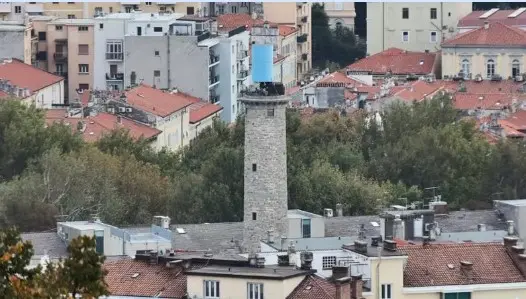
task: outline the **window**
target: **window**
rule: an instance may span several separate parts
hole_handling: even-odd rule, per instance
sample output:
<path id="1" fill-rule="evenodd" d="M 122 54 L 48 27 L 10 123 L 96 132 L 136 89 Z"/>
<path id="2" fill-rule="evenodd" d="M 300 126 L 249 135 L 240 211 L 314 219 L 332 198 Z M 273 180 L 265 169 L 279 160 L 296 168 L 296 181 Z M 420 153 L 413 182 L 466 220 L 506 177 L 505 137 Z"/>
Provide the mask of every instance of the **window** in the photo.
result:
<path id="1" fill-rule="evenodd" d="M 448 12 L 448 17 L 451 17 L 451 12 Z"/>
<path id="2" fill-rule="evenodd" d="M 220 5 L 219 4 L 218 9 L 219 14 L 224 14 L 224 5 Z"/>
<path id="3" fill-rule="evenodd" d="M 163 28 L 161 27 L 154 27 L 154 32 L 163 32 Z"/>
<path id="4" fill-rule="evenodd" d="M 343 5 L 344 7 L 344 3 L 342 2 L 334 2 L 334 9 L 337 10 L 342 10 L 344 9 Z"/>
<path id="5" fill-rule="evenodd" d="M 252 170 L 253 172 L 257 171 L 257 164 L 253 163 L 252 166 Z"/>
<path id="6" fill-rule="evenodd" d="M 275 110 L 273 109 L 275 108 L 268 108 L 267 111 L 267 117 L 274 117 Z"/>
<path id="7" fill-rule="evenodd" d="M 471 299 L 471 293 L 465 292 L 461 292 L 463 293 L 446 293 L 443 295 L 443 299 Z"/>
<path id="8" fill-rule="evenodd" d="M 78 31 L 88 31 L 88 26 L 78 26 Z"/>
<path id="9" fill-rule="evenodd" d="M 237 6 L 231 6 L 231 12 L 233 13 L 237 13 Z"/>
<path id="10" fill-rule="evenodd" d="M 102 23 L 99 24 L 99 29 L 103 29 L 104 28 L 104 24 Z"/>
<path id="11" fill-rule="evenodd" d="M 95 234 L 96 248 L 96 252 L 102 255 L 104 254 L 104 231 L 102 230 L 96 230 L 94 234 Z M 86 90 L 88 89 L 90 88 L 86 88 Z"/>
<path id="12" fill-rule="evenodd" d="M 311 220 L 309 219 L 302 219 L 301 221 L 302 237 L 305 238 L 310 238 L 311 236 Z"/>
<path id="13" fill-rule="evenodd" d="M 494 74 L 495 76 L 495 61 L 492 59 L 488 59 L 486 63 L 486 76 L 487 78 L 491 78 Z"/>
<path id="14" fill-rule="evenodd" d="M 257 213 L 256 212 L 252 212 L 252 220 L 255 220 L 253 221 L 257 220 Z"/>
<path id="15" fill-rule="evenodd" d="M 187 6 L 186 10 L 186 14 L 189 15 L 194 15 L 194 7 L 190 6 Z"/>
<path id="16" fill-rule="evenodd" d="M 247 299 L 264 299 L 263 292 L 263 284 L 259 283 L 249 283 L 251 282 L 247 283 Z"/>
<path id="17" fill-rule="evenodd" d="M 75 4 L 75 2 L 66 2 L 69 4 Z"/>
<path id="18" fill-rule="evenodd" d="M 512 62 L 512 76 L 514 77 L 520 75 L 520 64 L 519 60 L 515 59 Z"/>
<path id="19" fill-rule="evenodd" d="M 156 77 L 160 77 L 160 70 L 154 70 L 154 72 L 153 76 Z"/>
<path id="20" fill-rule="evenodd" d="M 407 31 L 403 31 L 402 34 L 402 41 L 405 42 L 409 42 L 409 32 Z"/>
<path id="21" fill-rule="evenodd" d="M 76 16 L 73 14 L 68 14 L 67 17 L 69 19 L 76 19 Z"/>
<path id="22" fill-rule="evenodd" d="M 109 13 L 113 13 L 113 7 L 109 7 Z"/>
<path id="23" fill-rule="evenodd" d="M 430 34 L 430 42 L 432 43 L 436 43 L 437 41 L 437 32 L 435 31 L 431 31 Z"/>
<path id="24" fill-rule="evenodd" d="M 89 45 L 87 44 L 79 44 L 78 47 L 78 54 L 81 55 L 89 55 Z"/>
<path id="25" fill-rule="evenodd" d="M 437 8 L 431 8 L 430 11 L 430 19 L 437 19 Z"/>
<path id="26" fill-rule="evenodd" d="M 160 52 L 157 50 L 155 50 L 154 53 L 154 55 L 158 57 L 159 55 L 160 57 Z"/>
<path id="27" fill-rule="evenodd" d="M 382 284 L 381 287 L 381 299 L 392 299 L 391 294 L 391 284 Z"/>
<path id="28" fill-rule="evenodd" d="M 152 4 L 152 2 L 145 2 L 146 7 L 147 6 L 151 6 Z"/>
<path id="29" fill-rule="evenodd" d="M 38 32 L 38 40 L 41 41 L 46 41 L 46 32 Z"/>
<path id="30" fill-rule="evenodd" d="M 64 65 L 62 64 L 56 64 L 56 72 L 59 76 L 60 75 L 64 74 Z"/>
<path id="31" fill-rule="evenodd" d="M 324 270 L 331 269 L 332 269 L 332 267 L 336 265 L 336 256 L 323 256 L 322 259 L 322 266 Z"/>
<path id="32" fill-rule="evenodd" d="M 211 298 L 219 298 L 220 296 L 220 294 L 219 281 L 204 280 L 204 292 L 205 296 L 204 296 L 206 299 Z"/>
<path id="33" fill-rule="evenodd" d="M 464 76 L 464 78 L 468 78 L 470 73 L 470 63 L 469 59 L 463 59 L 461 63 L 461 70 Z"/>
<path id="34" fill-rule="evenodd" d="M 89 84 L 79 84 L 79 89 L 84 90 L 89 90 Z"/>
<path id="35" fill-rule="evenodd" d="M 63 30 L 63 26 L 61 25 L 56 25 L 55 28 L 56 31 L 62 31 Z"/>
<path id="36" fill-rule="evenodd" d="M 16 14 L 20 14 L 22 12 L 21 7 L 22 6 L 15 6 L 15 12 Z"/>
<path id="37" fill-rule="evenodd" d="M 405 19 L 409 19 L 409 8 L 402 8 L 402 18 Z"/>
<path id="38" fill-rule="evenodd" d="M 116 40 L 112 41 L 110 40 L 106 42 L 106 59 L 111 60 L 122 60 L 123 58 L 123 44 L 121 40 Z"/>
<path id="39" fill-rule="evenodd" d="M 232 85 L 232 93 L 235 93 L 235 85 Z"/>
<path id="40" fill-rule="evenodd" d="M 87 64 L 79 64 L 79 73 L 84 74 L 90 73 L 89 72 L 89 65 Z"/>

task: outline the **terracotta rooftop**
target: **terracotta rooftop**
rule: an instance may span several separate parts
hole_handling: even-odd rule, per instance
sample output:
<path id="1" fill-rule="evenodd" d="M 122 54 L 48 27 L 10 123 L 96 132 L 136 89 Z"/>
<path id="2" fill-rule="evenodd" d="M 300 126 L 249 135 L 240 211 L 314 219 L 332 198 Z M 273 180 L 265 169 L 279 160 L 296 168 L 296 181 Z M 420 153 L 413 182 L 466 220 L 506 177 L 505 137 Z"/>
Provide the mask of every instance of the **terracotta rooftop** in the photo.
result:
<path id="1" fill-rule="evenodd" d="M 498 10 L 487 18 L 481 18 L 479 17 L 488 12 L 489 11 L 474 11 L 469 14 L 463 18 L 458 21 L 458 27 L 479 27 L 483 26 L 485 21 L 487 21 L 490 23 L 499 22 L 505 25 L 510 26 L 526 26 L 526 12 L 524 12 L 515 17 L 507 17 L 517 10 Z"/>
<path id="2" fill-rule="evenodd" d="M 3 98 L 8 96 L 8 94 L 1 90 L 0 91 L 0 98 Z"/>
<path id="3" fill-rule="evenodd" d="M 221 106 L 199 100 L 197 100 L 192 103 L 189 107 L 190 111 L 190 118 L 189 122 L 192 124 L 196 123 L 210 116 L 219 112 L 224 108 Z"/>
<path id="4" fill-rule="evenodd" d="M 298 31 L 295 27 L 286 25 L 280 25 L 278 26 L 279 30 L 279 34 L 284 37 L 285 37 Z"/>
<path id="5" fill-rule="evenodd" d="M 505 119 L 498 121 L 502 124 L 500 125 L 505 125 L 515 130 L 525 132 L 526 134 L 526 110 L 519 110 L 514 113 L 510 115 Z"/>
<path id="6" fill-rule="evenodd" d="M 219 30 L 228 30 L 226 31 L 232 30 L 238 28 L 242 26 L 246 26 L 247 30 L 249 30 L 255 25 L 263 25 L 265 21 L 261 18 L 253 19 L 251 15 L 247 14 L 243 14 L 225 14 L 217 16 L 217 22 Z"/>
<path id="7" fill-rule="evenodd" d="M 105 280 L 108 285 L 109 292 L 114 296 L 152 297 L 169 298 L 183 298 L 187 290 L 187 281 L 186 276 L 179 267 L 167 268 L 165 264 L 159 265 L 151 265 L 145 262 L 132 260 L 121 260 L 119 261 L 105 263 L 104 268 L 109 271 Z"/>
<path id="8" fill-rule="evenodd" d="M 459 82 L 448 80 L 438 80 L 435 82 L 442 84 L 447 91 L 454 92 L 459 91 L 461 84 L 466 88 L 465 92 L 470 93 L 484 94 L 493 93 L 501 93 L 512 94 L 523 93 L 521 91 L 523 83 L 512 80 L 508 80 L 496 81 L 485 80 L 478 82 L 471 80 L 465 81 L 461 83 Z"/>
<path id="9" fill-rule="evenodd" d="M 413 101 L 420 101 L 424 100 L 427 96 L 432 96 L 438 91 L 444 87 L 440 83 L 434 82 L 430 83 L 422 80 L 419 80 L 414 82 L 405 88 L 399 90 L 395 95 L 396 96 L 401 99 L 412 102 Z"/>
<path id="10" fill-rule="evenodd" d="M 433 72 L 436 57 L 436 53 L 412 52 L 396 48 L 391 48 L 384 51 L 362 59 L 346 67 L 348 71 L 365 72 L 378 75 L 382 75 L 390 72 L 395 75 L 421 74 L 426 75 Z"/>
<path id="11" fill-rule="evenodd" d="M 155 115 L 162 117 L 168 116 L 175 112 L 191 105 L 197 98 L 181 92 L 174 93 L 166 92 L 143 84 L 125 92 L 127 102 L 132 106 Z"/>
<path id="12" fill-rule="evenodd" d="M 105 134 L 107 134 L 116 129 L 121 128 L 128 130 L 130 136 L 135 139 L 139 139 L 141 137 L 148 139 L 156 136 L 162 132 L 157 129 L 134 121 L 127 118 L 121 117 L 121 122 L 119 125 L 117 116 L 107 113 L 100 113 L 95 116 L 90 116 L 86 118 L 74 117 L 66 117 L 67 111 L 64 109 L 51 109 L 46 111 L 46 123 L 49 125 L 56 122 L 61 122 L 71 127 L 72 131 L 77 131 L 78 123 L 82 121 L 87 126 L 81 135 L 86 142 L 96 142 Z"/>
<path id="13" fill-rule="evenodd" d="M 16 59 L 12 59 L 11 62 L 0 63 L 0 78 L 9 80 L 11 84 L 21 88 L 28 88 L 32 94 L 33 93 L 44 88 L 64 80 L 64 78 L 50 73 L 24 63 L 21 61 Z"/>
<path id="14" fill-rule="evenodd" d="M 457 92 L 454 96 L 454 106 L 456 109 L 463 110 L 484 109 L 489 110 L 501 110 L 512 105 L 513 95 L 507 94 L 481 94 L 471 93 Z"/>
<path id="15" fill-rule="evenodd" d="M 432 244 L 428 246 L 409 246 L 401 247 L 399 250 L 408 255 L 408 259 L 404 271 L 404 287 L 421 287 L 451 285 L 484 284 L 501 283 L 526 282 L 526 278 L 521 273 L 507 251 L 504 245 L 496 243 L 463 243 L 461 244 Z M 460 269 L 460 261 L 468 261 L 473 263 L 472 270 L 469 275 Z"/>
<path id="16" fill-rule="evenodd" d="M 484 26 L 477 29 L 457 35 L 450 39 L 445 41 L 442 45 L 443 47 L 452 46 L 465 46 L 476 45 L 499 46 L 504 46 L 519 47 L 526 46 L 526 34 L 523 30 L 511 27 L 498 22 L 488 24 L 487 30 Z"/>
<path id="17" fill-rule="evenodd" d="M 335 285 L 327 280 L 315 275 L 310 275 L 305 277 L 301 283 L 291 292 L 287 299 L 334 299 L 336 295 L 336 289 Z"/>

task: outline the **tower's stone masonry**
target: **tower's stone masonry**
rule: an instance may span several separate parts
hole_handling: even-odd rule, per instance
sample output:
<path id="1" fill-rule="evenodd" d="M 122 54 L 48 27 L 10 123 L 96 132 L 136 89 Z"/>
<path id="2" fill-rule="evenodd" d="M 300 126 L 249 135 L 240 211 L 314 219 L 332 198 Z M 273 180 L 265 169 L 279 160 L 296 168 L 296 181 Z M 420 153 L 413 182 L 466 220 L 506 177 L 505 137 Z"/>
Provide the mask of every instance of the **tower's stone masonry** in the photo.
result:
<path id="1" fill-rule="evenodd" d="M 275 240 L 279 241 L 281 236 L 287 236 L 287 212 L 288 208 L 287 199 L 287 162 L 286 139 L 286 110 L 288 98 L 284 96 L 264 96 L 252 97 L 248 96 L 242 100 L 246 109 L 245 116 L 244 176 L 244 242 L 243 246 L 246 252 L 253 253 L 258 252 L 260 241 L 266 239 L 270 230 Z"/>

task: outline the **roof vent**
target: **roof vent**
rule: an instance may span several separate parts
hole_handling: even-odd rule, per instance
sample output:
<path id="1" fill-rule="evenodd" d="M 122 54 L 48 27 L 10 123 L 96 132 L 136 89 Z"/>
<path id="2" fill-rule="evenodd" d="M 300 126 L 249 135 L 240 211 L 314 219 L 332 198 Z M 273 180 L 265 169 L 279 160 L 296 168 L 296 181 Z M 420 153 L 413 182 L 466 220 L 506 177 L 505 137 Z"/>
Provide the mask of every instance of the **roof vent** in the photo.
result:
<path id="1" fill-rule="evenodd" d="M 367 242 L 362 241 L 358 240 L 357 239 L 354 243 L 354 247 L 356 251 L 362 253 L 366 253 L 367 251 Z"/>
<path id="2" fill-rule="evenodd" d="M 384 240 L 384 244 L 383 248 L 388 251 L 393 251 L 393 252 L 397 250 L 397 245 L 396 241 L 390 240 Z"/>
<path id="3" fill-rule="evenodd" d="M 486 21 L 484 23 L 484 29 L 489 29 L 489 23 L 490 22 Z"/>

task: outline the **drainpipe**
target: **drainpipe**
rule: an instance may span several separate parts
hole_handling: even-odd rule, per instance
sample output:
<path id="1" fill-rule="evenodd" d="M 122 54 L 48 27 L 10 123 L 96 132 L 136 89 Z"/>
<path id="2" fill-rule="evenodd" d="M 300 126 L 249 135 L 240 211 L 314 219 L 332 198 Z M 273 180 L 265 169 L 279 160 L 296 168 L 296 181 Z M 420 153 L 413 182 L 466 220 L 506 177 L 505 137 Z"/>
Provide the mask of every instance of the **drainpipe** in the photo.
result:
<path id="1" fill-rule="evenodd" d="M 167 37 L 167 68 L 168 84 L 167 88 L 172 88 L 171 81 L 171 75 L 170 64 L 171 60 L 170 47 L 170 32 L 168 32 Z"/>
<path id="2" fill-rule="evenodd" d="M 382 51 L 385 51 L 385 2 L 382 2 Z"/>
<path id="3" fill-rule="evenodd" d="M 379 246 L 378 249 L 378 263 L 376 267 L 376 274 L 377 292 L 377 297 L 378 299 L 382 299 L 381 296 L 381 289 L 380 276 L 380 272 L 379 270 L 381 262 L 381 253 L 382 247 Z"/>
<path id="4" fill-rule="evenodd" d="M 443 6 L 443 2 L 440 2 L 440 9 L 441 13 L 440 26 L 442 42 L 445 40 L 445 33 L 443 28 L 444 24 L 444 19 L 443 21 L 444 15 L 444 10 L 443 12 L 444 7 Z"/>

